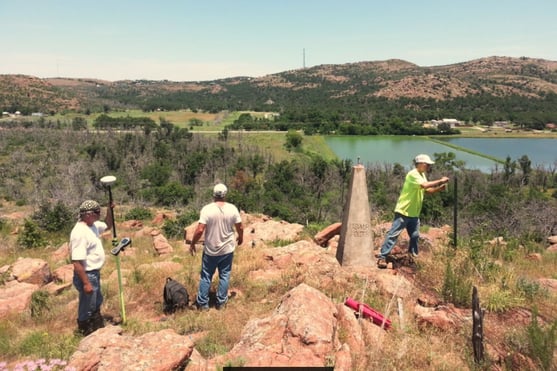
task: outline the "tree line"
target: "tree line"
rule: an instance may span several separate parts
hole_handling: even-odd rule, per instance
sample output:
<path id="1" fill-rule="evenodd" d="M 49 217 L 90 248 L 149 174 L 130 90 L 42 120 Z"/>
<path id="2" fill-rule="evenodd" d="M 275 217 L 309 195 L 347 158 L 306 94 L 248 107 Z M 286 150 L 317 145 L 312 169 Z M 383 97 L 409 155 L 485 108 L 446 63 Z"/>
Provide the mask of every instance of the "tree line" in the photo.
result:
<path id="1" fill-rule="evenodd" d="M 145 207 L 164 207 L 173 209 L 194 219 L 201 206 L 211 199 L 211 187 L 217 179 L 229 185 L 229 200 L 248 213 L 262 213 L 275 218 L 319 228 L 341 220 L 353 164 L 348 160 L 326 160 L 316 155 L 303 152 L 302 138 L 287 138 L 292 151 L 292 159 L 277 161 L 259 148 L 231 140 L 231 134 L 214 136 L 193 133 L 165 121 L 152 131 L 117 132 L 110 129 L 101 131 L 21 127 L 0 130 L 0 193 L 4 199 L 30 205 L 36 210 L 54 210 L 54 205 L 61 205 L 67 210 L 75 210 L 82 200 L 88 198 L 105 199 L 105 191 L 98 179 L 110 173 L 119 179 L 113 189 L 117 203 Z M 504 165 L 488 174 L 466 169 L 465 164 L 455 161 L 454 153 L 434 153 L 436 162 L 431 178 L 446 174 L 458 180 L 458 193 L 456 199 L 452 191 L 439 193 L 425 199 L 422 222 L 433 226 L 452 223 L 455 207 L 459 214 L 459 232 L 461 236 L 503 236 L 509 238 L 543 240 L 546 236 L 557 233 L 557 176 L 555 167 L 550 169 L 532 168 L 527 157 L 508 159 Z M 375 220 L 390 220 L 407 169 L 397 164 L 381 166 L 375 165 L 367 167 L 367 182 L 372 213 Z"/>
<path id="2" fill-rule="evenodd" d="M 337 117 L 333 119 L 329 119 L 319 114 L 312 115 L 305 114 L 302 116 L 281 116 L 277 118 L 258 118 L 254 117 L 248 113 L 243 113 L 231 124 L 225 127 L 230 130 L 275 130 L 279 131 L 302 130 L 305 135 L 312 135 L 317 134 L 326 135 L 330 134 L 351 135 L 448 135 L 460 134 L 459 130 L 452 128 L 447 124 L 442 124 L 435 128 L 424 127 L 421 123 L 414 122 L 410 123 L 406 123 L 396 119 L 390 119 L 374 125 L 371 123 L 343 122 Z"/>

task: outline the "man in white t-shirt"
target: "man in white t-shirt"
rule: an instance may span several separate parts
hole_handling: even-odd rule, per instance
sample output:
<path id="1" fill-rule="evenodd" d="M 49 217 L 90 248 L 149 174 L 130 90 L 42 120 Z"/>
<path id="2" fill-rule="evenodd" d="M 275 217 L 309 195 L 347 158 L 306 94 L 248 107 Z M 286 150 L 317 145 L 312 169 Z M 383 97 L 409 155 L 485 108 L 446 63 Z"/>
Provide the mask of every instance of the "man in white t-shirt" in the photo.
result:
<path id="1" fill-rule="evenodd" d="M 240 214 L 236 206 L 224 200 L 228 189 L 224 184 L 220 183 L 213 187 L 213 202 L 206 205 L 201 209 L 199 221 L 191 241 L 190 250 L 192 254 L 196 253 L 196 244 L 205 232 L 200 282 L 196 300 L 197 309 L 204 310 L 209 310 L 209 294 L 212 278 L 217 268 L 219 273 L 216 309 L 224 308 L 228 300 L 228 289 L 234 251 L 236 247 L 243 243 L 243 227 Z"/>
<path id="2" fill-rule="evenodd" d="M 104 322 L 100 310 L 103 299 L 101 290 L 100 271 L 105 261 L 105 254 L 100 235 L 105 231 L 112 228 L 112 213 L 108 211 L 104 222 L 100 220 L 101 209 L 99 203 L 93 200 L 86 200 L 79 207 L 79 219 L 70 234 L 70 244 L 71 258 L 74 268 L 73 283 L 79 293 L 78 316 L 78 330 L 85 336 L 104 326 Z"/>

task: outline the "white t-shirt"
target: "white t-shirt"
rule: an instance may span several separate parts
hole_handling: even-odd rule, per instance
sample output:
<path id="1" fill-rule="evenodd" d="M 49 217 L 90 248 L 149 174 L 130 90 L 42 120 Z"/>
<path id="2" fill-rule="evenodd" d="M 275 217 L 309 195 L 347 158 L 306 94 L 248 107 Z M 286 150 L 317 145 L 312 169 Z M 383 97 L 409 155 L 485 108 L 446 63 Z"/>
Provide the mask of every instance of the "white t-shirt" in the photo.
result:
<path id="1" fill-rule="evenodd" d="M 99 269 L 104 265 L 105 259 L 105 253 L 100 236 L 107 228 L 106 222 L 98 221 L 94 222 L 94 224 L 89 227 L 87 224 L 80 221 L 73 228 L 70 235 L 70 241 L 71 261 L 85 261 L 85 270 L 90 271 Z"/>
<path id="2" fill-rule="evenodd" d="M 235 224 L 241 223 L 241 216 L 236 206 L 230 203 L 224 202 L 221 208 L 215 201 L 204 206 L 200 213 L 199 223 L 206 225 L 205 232 L 204 251 L 207 255 L 214 256 L 221 256 L 233 252 L 236 246 L 235 233 Z"/>

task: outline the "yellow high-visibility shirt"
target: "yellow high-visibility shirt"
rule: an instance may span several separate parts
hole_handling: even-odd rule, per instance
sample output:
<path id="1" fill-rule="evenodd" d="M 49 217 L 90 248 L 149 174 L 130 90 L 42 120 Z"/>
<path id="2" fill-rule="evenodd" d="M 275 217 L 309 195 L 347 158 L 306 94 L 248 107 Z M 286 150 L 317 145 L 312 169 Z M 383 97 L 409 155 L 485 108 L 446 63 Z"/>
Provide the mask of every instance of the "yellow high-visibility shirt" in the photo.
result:
<path id="1" fill-rule="evenodd" d="M 420 185 L 427 181 L 425 173 L 420 173 L 416 168 L 407 173 L 403 187 L 400 194 L 395 208 L 395 212 L 410 217 L 419 217 L 421 210 L 425 193 L 425 190 Z"/>

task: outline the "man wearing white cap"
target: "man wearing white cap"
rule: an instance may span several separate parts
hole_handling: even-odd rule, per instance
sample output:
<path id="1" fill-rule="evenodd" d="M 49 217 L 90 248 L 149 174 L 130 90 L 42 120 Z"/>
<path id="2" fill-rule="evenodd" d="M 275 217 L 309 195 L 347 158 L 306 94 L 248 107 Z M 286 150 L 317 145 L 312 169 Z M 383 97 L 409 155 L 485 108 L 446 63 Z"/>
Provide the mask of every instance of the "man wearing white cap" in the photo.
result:
<path id="1" fill-rule="evenodd" d="M 392 250 L 402 230 L 406 229 L 410 238 L 408 253 L 413 257 L 418 256 L 418 246 L 420 222 L 419 218 L 421 211 L 425 193 L 434 193 L 445 189 L 446 185 L 449 181 L 449 177 L 443 177 L 437 180 L 431 181 L 427 181 L 426 174 L 430 167 L 434 163 L 428 155 L 424 154 L 420 154 L 415 157 L 414 162 L 415 168 L 408 172 L 394 211 L 395 215 L 392 225 L 381 248 L 377 264 L 379 268 L 387 268 L 386 258 Z"/>
<path id="2" fill-rule="evenodd" d="M 212 278 L 218 268 L 219 278 L 216 308 L 223 309 L 228 300 L 228 290 L 230 275 L 232 267 L 233 255 L 235 248 L 243 243 L 243 227 L 240 214 L 236 206 L 225 201 L 227 187 L 220 182 L 213 187 L 213 202 L 206 205 L 201 209 L 199 221 L 190 244 L 190 252 L 194 255 L 196 251 L 196 244 L 205 231 L 205 234 L 200 281 L 196 301 L 196 305 L 199 310 L 209 310 L 209 294 Z M 235 240 L 235 231 L 238 235 Z"/>
<path id="3" fill-rule="evenodd" d="M 78 315 L 78 330 L 85 336 L 104 326 L 104 320 L 100 312 L 103 296 L 101 290 L 101 282 L 100 271 L 105 261 L 105 254 L 100 235 L 105 231 L 111 229 L 112 223 L 112 212 L 107 212 L 105 221 L 100 221 L 101 208 L 98 202 L 91 200 L 86 200 L 79 206 L 79 219 L 70 234 L 70 244 L 71 258 L 74 268 L 73 284 L 79 292 Z"/>

